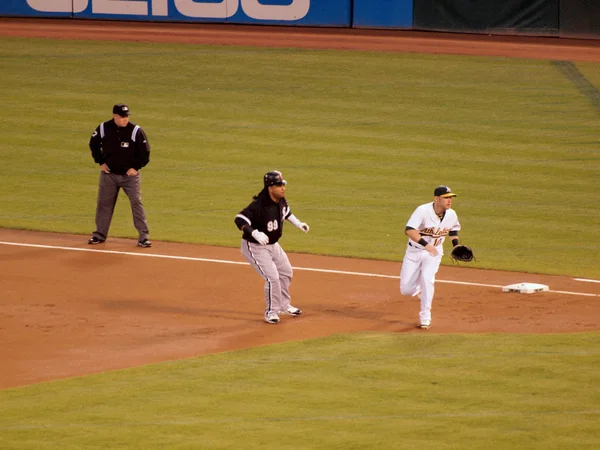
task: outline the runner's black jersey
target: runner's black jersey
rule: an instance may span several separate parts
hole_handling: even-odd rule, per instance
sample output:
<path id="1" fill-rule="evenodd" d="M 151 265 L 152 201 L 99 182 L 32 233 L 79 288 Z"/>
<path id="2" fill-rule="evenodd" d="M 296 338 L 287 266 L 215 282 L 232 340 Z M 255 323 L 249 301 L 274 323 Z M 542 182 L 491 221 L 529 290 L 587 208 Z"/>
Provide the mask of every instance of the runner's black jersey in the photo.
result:
<path id="1" fill-rule="evenodd" d="M 244 209 L 235 217 L 235 222 L 239 229 L 244 225 L 249 225 L 254 229 L 258 230 L 266 234 L 269 238 L 269 244 L 274 244 L 281 238 L 283 229 L 283 223 L 291 214 L 286 198 L 280 199 L 278 203 L 274 202 L 270 197 L 267 189 L 265 189 Z M 258 243 L 245 229 L 242 238 L 254 243 Z"/>

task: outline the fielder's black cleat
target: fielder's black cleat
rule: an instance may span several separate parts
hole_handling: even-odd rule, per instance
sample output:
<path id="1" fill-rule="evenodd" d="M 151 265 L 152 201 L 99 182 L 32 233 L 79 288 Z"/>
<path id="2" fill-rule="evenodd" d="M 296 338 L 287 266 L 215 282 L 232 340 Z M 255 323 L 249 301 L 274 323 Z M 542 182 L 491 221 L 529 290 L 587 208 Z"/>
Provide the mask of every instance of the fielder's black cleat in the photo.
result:
<path id="1" fill-rule="evenodd" d="M 139 247 L 148 248 L 152 246 L 152 244 L 150 240 L 149 239 L 145 239 L 141 241 L 138 241 L 137 246 Z"/>
<path id="2" fill-rule="evenodd" d="M 91 245 L 100 244 L 105 242 L 106 241 L 95 236 L 93 236 L 88 240 L 88 244 Z"/>

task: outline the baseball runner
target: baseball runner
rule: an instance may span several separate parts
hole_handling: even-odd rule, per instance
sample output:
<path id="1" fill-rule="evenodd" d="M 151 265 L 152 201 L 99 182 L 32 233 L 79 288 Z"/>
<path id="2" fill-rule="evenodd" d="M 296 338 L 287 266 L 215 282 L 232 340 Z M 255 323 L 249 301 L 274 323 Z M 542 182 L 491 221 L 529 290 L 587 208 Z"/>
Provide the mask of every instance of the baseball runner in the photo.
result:
<path id="1" fill-rule="evenodd" d="M 451 236 L 454 248 L 459 244 L 458 233 L 461 228 L 456 212 L 451 208 L 453 198 L 457 195 L 447 186 L 440 186 L 434 189 L 434 201 L 418 206 L 409 219 L 404 232 L 409 238 L 402 264 L 400 278 L 400 290 L 402 295 L 420 297 L 420 328 L 427 329 L 431 327 L 431 311 L 434 294 L 435 277 L 440 265 L 443 254 L 443 244 L 446 236 Z"/>
<path id="2" fill-rule="evenodd" d="M 135 227 L 139 235 L 137 246 L 146 248 L 151 247 L 148 226 L 141 196 L 141 177 L 140 170 L 149 163 L 150 151 L 150 145 L 145 133 L 141 127 L 129 121 L 130 110 L 126 104 L 118 104 L 113 106 L 113 119 L 102 123 L 96 128 L 89 141 L 89 145 L 94 161 L 101 166 L 95 222 L 96 229 L 88 241 L 90 245 L 103 243 L 107 237 L 118 195 L 121 188 L 129 198 Z"/>
<path id="3" fill-rule="evenodd" d="M 288 314 L 294 316 L 299 316 L 303 312 L 289 303 L 291 299 L 289 289 L 293 274 L 292 267 L 286 254 L 278 242 L 282 235 L 284 220 L 287 220 L 305 233 L 311 228 L 305 223 L 300 221 L 292 214 L 285 197 L 286 183 L 280 171 L 272 171 L 265 174 L 263 178 L 264 187 L 260 193 L 253 197 L 253 201 L 235 217 L 235 223 L 239 229 L 243 231 L 241 243 L 241 253 L 250 264 L 265 281 L 264 292 L 266 306 L 264 319 L 266 323 L 277 324 L 280 320 L 279 314 Z"/>

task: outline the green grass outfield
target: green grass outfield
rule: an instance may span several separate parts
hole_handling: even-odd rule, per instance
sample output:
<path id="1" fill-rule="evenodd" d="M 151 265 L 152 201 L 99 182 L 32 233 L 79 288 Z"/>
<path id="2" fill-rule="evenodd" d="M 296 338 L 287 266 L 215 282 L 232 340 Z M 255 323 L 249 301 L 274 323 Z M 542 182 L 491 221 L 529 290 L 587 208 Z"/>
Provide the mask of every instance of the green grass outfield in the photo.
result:
<path id="1" fill-rule="evenodd" d="M 600 113 L 595 103 L 549 61 L 501 58 L 342 51 L 323 51 L 184 45 L 1 38 L 0 47 L 1 84 L 0 155 L 2 186 L 0 193 L 0 227 L 89 234 L 93 231 L 98 171 L 86 144 L 95 126 L 110 117 L 113 103 L 128 102 L 135 122 L 146 128 L 153 150 L 151 163 L 144 171 L 144 197 L 153 239 L 237 247 L 240 238 L 232 219 L 261 187 L 262 174 L 277 167 L 289 181 L 288 196 L 295 214 L 313 227 L 307 236 L 289 228 L 282 242 L 288 251 L 401 261 L 405 245 L 404 226 L 415 207 L 431 200 L 434 186 L 448 183 L 459 195 L 454 204 L 463 226 L 462 241 L 472 246 L 478 256 L 475 267 L 600 278 L 598 233 L 600 218 L 595 204 L 600 178 Z M 125 196 L 119 202 L 111 230 L 113 236 L 136 237 Z M 600 86 L 600 64 L 578 63 L 577 68 L 593 86 Z"/>
<path id="2" fill-rule="evenodd" d="M 364 333 L 282 344 L 136 368 L 0 391 L 0 440 L 2 449 L 416 449 L 597 449 L 600 435 L 599 333 L 548 335 L 485 335 L 385 334 Z"/>

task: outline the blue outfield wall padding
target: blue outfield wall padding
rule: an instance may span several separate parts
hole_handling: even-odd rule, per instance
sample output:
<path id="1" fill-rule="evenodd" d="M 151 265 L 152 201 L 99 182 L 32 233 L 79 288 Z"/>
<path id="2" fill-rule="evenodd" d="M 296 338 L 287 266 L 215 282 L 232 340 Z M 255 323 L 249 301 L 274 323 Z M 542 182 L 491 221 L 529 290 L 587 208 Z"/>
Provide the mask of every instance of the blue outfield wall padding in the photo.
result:
<path id="1" fill-rule="evenodd" d="M 246 24 L 351 27 L 352 0 L 220 0 L 97 0 L 0 0 L 0 15 L 35 17 L 51 17 L 70 16 L 88 19 L 181 22 L 200 22 Z"/>
<path id="2" fill-rule="evenodd" d="M 390 28 L 397 29 L 401 28 L 408 29 L 412 29 L 413 25 L 413 0 L 354 0 L 353 19 L 353 27 L 358 28 Z"/>

